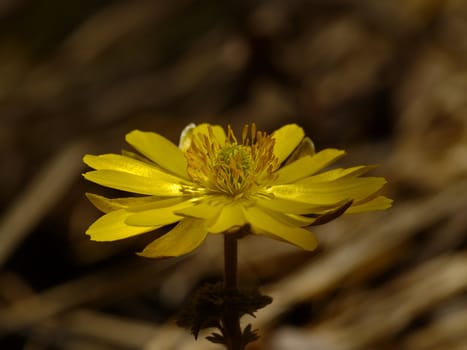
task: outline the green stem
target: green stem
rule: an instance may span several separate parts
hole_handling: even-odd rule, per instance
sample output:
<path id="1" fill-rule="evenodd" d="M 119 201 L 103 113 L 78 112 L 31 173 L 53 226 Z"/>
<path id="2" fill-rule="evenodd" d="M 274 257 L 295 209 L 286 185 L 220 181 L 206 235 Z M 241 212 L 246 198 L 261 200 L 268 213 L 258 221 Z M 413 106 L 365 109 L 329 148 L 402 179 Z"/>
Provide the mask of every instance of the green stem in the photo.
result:
<path id="1" fill-rule="evenodd" d="M 237 239 L 236 234 L 228 234 L 224 234 L 224 283 L 226 290 L 237 290 Z M 240 326 L 240 314 L 233 308 L 227 307 L 223 316 L 222 322 L 223 324 L 223 331 L 227 348 L 229 350 L 244 350 L 244 347 L 242 337 L 242 332 Z"/>

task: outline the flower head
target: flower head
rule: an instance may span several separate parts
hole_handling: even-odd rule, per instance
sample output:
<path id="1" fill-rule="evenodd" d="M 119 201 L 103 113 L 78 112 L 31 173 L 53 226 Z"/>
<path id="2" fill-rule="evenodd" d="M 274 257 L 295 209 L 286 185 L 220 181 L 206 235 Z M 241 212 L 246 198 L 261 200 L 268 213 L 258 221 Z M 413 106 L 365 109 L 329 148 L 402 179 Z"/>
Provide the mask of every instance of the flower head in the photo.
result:
<path id="1" fill-rule="evenodd" d="M 386 182 L 382 177 L 361 177 L 373 166 L 362 166 L 321 171 L 344 154 L 344 150 L 326 149 L 316 153 L 312 143 L 304 134 L 303 129 L 294 124 L 287 125 L 270 134 L 256 130 L 255 124 L 243 128 L 241 138 L 237 138 L 229 126 L 226 131 L 218 125 L 201 124 L 197 126 L 191 125 L 182 133 L 179 148 L 161 135 L 151 132 L 133 131 L 127 134 L 126 141 L 140 153 L 125 152 L 121 154 L 85 155 L 84 162 L 95 170 L 84 174 L 85 178 L 100 185 L 134 193 L 139 196 L 110 199 L 94 194 L 86 194 L 91 202 L 105 214 L 89 227 L 87 233 L 95 241 L 111 241 L 126 238 L 157 229 L 164 226 L 177 223 L 170 231 L 147 246 L 139 255 L 155 258 L 177 256 L 191 252 L 201 244 L 208 234 L 231 233 L 246 225 L 250 226 L 251 232 L 288 242 L 307 250 L 313 250 L 317 244 L 315 237 L 306 227 L 323 223 L 344 214 L 386 209 L 391 206 L 392 200 L 376 194 Z"/>

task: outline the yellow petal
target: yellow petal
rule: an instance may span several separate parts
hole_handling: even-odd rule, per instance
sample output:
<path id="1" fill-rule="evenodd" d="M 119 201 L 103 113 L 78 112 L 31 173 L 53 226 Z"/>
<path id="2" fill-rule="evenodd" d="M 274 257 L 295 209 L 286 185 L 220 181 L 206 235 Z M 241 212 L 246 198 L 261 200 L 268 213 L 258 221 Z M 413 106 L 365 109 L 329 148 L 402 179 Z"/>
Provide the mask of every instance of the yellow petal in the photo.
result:
<path id="1" fill-rule="evenodd" d="M 82 175 L 88 180 L 104 186 L 125 191 L 141 194 L 160 196 L 182 196 L 182 186 L 178 183 L 173 183 L 161 177 L 146 177 L 113 170 L 97 170 L 88 172 Z"/>
<path id="2" fill-rule="evenodd" d="M 140 253 L 138 255 L 150 258 L 156 258 L 175 257 L 189 253 L 198 247 L 203 242 L 207 235 L 207 232 L 203 224 L 203 220 L 189 219 L 185 219 L 180 222 L 170 231 L 161 237 L 151 243 Z"/>
<path id="3" fill-rule="evenodd" d="M 305 156 L 311 156 L 315 154 L 315 147 L 312 141 L 309 137 L 304 137 L 300 143 L 288 158 L 285 164 L 286 165 L 287 165 Z"/>
<path id="4" fill-rule="evenodd" d="M 196 218 L 208 220 L 212 218 L 217 216 L 222 208 L 222 205 L 219 205 L 216 200 L 210 199 L 208 198 L 197 203 L 192 206 L 185 208 L 176 210 L 176 214 L 192 218 Z"/>
<path id="5" fill-rule="evenodd" d="M 344 214 L 349 207 L 353 204 L 353 200 L 349 200 L 344 204 L 326 212 L 319 216 L 314 220 L 312 224 L 315 225 L 321 225 L 333 220 Z"/>
<path id="6" fill-rule="evenodd" d="M 285 220 L 288 224 L 301 227 L 313 225 L 320 225 L 330 221 L 344 214 L 347 209 L 349 208 L 353 201 L 343 201 L 337 205 L 333 205 L 330 209 L 329 205 L 326 210 L 317 211 L 313 210 L 301 214 L 307 214 L 305 215 L 295 214 L 285 211 L 277 213 L 274 212 L 270 215 L 279 215 L 284 222 Z"/>
<path id="7" fill-rule="evenodd" d="M 130 174 L 150 178 L 156 178 L 166 182 L 179 183 L 183 182 L 187 183 L 187 181 L 168 173 L 160 168 L 156 167 L 154 163 L 153 164 L 133 158 L 124 155 L 112 154 L 105 154 L 103 155 L 86 155 L 82 158 L 84 162 L 91 167 L 97 170 L 112 170 Z"/>
<path id="8" fill-rule="evenodd" d="M 320 205 L 312 204 L 304 202 L 299 202 L 291 200 L 280 198 L 272 198 L 258 197 L 255 201 L 255 205 L 262 207 L 267 209 L 276 211 L 280 213 L 301 214 L 309 214 L 314 213 L 318 214 L 327 210 L 334 208 L 340 204 L 344 204 L 347 200 L 337 204 L 335 203 L 324 205 Z"/>
<path id="9" fill-rule="evenodd" d="M 353 177 L 358 177 L 377 167 L 375 166 L 356 166 L 349 168 L 339 168 L 328 171 L 308 177 L 297 182 L 297 183 L 302 184 L 323 182 L 334 181 L 339 179 Z"/>
<path id="10" fill-rule="evenodd" d="M 164 137 L 156 133 L 150 132 L 144 132 L 137 130 L 135 130 L 126 135 L 126 141 L 131 145 L 139 152 L 163 168 L 183 178 L 187 179 L 186 167 L 187 169 L 187 163 L 183 153 L 176 145 Z"/>
<path id="11" fill-rule="evenodd" d="M 127 238 L 157 229 L 157 226 L 132 226 L 125 223 L 125 220 L 132 214 L 123 209 L 116 210 L 102 216 L 91 225 L 86 232 L 94 241 L 112 241 Z"/>
<path id="12" fill-rule="evenodd" d="M 365 203 L 353 206 L 351 206 L 348 210 L 347 208 L 346 214 L 352 214 L 370 211 L 383 210 L 390 208 L 392 205 L 393 200 L 383 196 L 379 196 Z"/>
<path id="13" fill-rule="evenodd" d="M 183 152 L 184 152 L 190 147 L 192 138 L 193 132 L 196 126 L 194 123 L 191 123 L 188 125 L 182 130 L 179 141 L 179 149 Z"/>
<path id="14" fill-rule="evenodd" d="M 126 219 L 126 223 L 130 225 L 141 226 L 162 226 L 174 223 L 175 222 L 180 221 L 183 217 L 174 213 L 178 210 L 192 206 L 193 206 L 193 200 L 186 200 L 184 201 L 170 206 L 140 211 L 132 214 Z"/>
<path id="15" fill-rule="evenodd" d="M 305 229 L 291 225 L 279 219 L 281 216 L 272 215 L 254 206 L 245 209 L 244 213 L 247 220 L 251 225 L 254 232 L 260 234 L 265 234 L 273 238 L 286 241 L 306 250 L 313 250 L 317 245 L 316 239 L 312 233 Z"/>
<path id="16" fill-rule="evenodd" d="M 379 190 L 386 182 L 385 178 L 377 177 L 365 177 L 361 178 L 348 178 L 340 179 L 335 181 L 318 183 L 301 184 L 279 185 L 270 187 L 267 191 L 280 198 L 317 205 L 336 204 L 344 200 L 351 200 L 358 201 L 367 198 Z"/>
<path id="17" fill-rule="evenodd" d="M 217 216 L 213 221 L 213 223 L 207 226 L 208 232 L 213 233 L 221 233 L 230 230 L 230 229 L 240 227 L 246 224 L 246 220 L 243 213 L 243 205 L 238 202 L 233 202 L 222 206 L 220 212 Z"/>
<path id="18" fill-rule="evenodd" d="M 178 178 L 167 173 L 148 163 L 124 155 L 114 154 L 104 154 L 102 155 L 85 155 L 83 158 L 84 163 L 97 170 L 113 170 L 146 177 L 163 176 L 174 179 L 178 179 Z"/>
<path id="19" fill-rule="evenodd" d="M 131 158 L 149 164 L 153 166 L 157 166 L 156 163 L 155 163 L 149 159 L 138 153 L 130 151 L 124 149 L 120 152 L 123 156 Z"/>
<path id="20" fill-rule="evenodd" d="M 334 149 L 325 149 L 312 156 L 305 156 L 283 167 L 277 171 L 278 178 L 272 184 L 280 184 L 291 183 L 310 176 L 332 163 L 345 154 L 345 151 Z"/>
<path id="21" fill-rule="evenodd" d="M 110 199 L 96 194 L 90 193 L 86 193 L 85 195 L 94 206 L 98 209 L 105 213 L 116 210 L 121 209 L 125 209 L 131 206 L 139 206 L 145 204 L 151 203 L 158 200 L 158 198 L 153 196 L 136 197 L 116 198 Z"/>
<path id="22" fill-rule="evenodd" d="M 316 218 L 312 217 L 308 217 L 300 215 L 292 214 L 281 214 L 281 220 L 292 226 L 306 227 L 312 225 L 316 220 Z"/>
<path id="23" fill-rule="evenodd" d="M 184 197 L 175 197 L 171 198 L 150 196 L 140 197 L 131 197 L 110 199 L 96 194 L 86 193 L 88 198 L 97 208 L 105 213 L 115 210 L 122 209 L 126 209 L 130 213 L 138 212 L 173 206 L 186 200 Z"/>
<path id="24" fill-rule="evenodd" d="M 226 135 L 223 127 L 219 125 L 212 125 L 207 123 L 203 123 L 203 124 L 198 125 L 193 129 L 192 134 L 194 135 L 200 133 L 198 134 L 203 134 L 207 136 L 210 136 L 209 129 L 211 129 L 214 136 L 216 140 L 220 145 L 224 145 L 226 139 Z"/>
<path id="25" fill-rule="evenodd" d="M 294 150 L 298 146 L 302 140 L 304 136 L 304 132 L 302 128 L 295 124 L 288 124 L 273 132 L 271 136 L 275 139 L 274 150 L 274 154 L 278 159 L 279 163 L 282 163 Z"/>

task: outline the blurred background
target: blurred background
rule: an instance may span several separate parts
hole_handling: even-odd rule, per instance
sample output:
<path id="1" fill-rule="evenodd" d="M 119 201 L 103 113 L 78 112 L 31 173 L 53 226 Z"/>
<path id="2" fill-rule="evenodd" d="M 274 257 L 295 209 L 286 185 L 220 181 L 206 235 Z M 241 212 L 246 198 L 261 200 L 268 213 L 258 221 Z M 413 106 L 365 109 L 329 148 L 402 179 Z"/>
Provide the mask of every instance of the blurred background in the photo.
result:
<path id="1" fill-rule="evenodd" d="M 197 285 L 222 278 L 222 241 L 213 236 L 191 256 L 161 261 L 143 260 L 133 254 L 162 232 L 117 242 L 94 243 L 83 232 L 100 214 L 83 196 L 88 191 L 116 197 L 114 192 L 84 181 L 80 174 L 86 170 L 81 160 L 83 154 L 117 152 L 127 147 L 123 136 L 132 129 L 153 130 L 177 143 L 181 129 L 190 122 L 230 124 L 238 131 L 244 123 L 255 122 L 260 130 L 271 131 L 287 123 L 300 123 L 319 149 L 327 147 L 345 148 L 349 153 L 340 165 L 380 164 L 374 173 L 390 180 L 383 193 L 395 199 L 395 206 L 386 212 L 346 216 L 314 230 L 322 245 L 312 253 L 259 237 L 246 237 L 240 243 L 240 273 L 243 284 L 258 285 L 276 300 L 254 318 L 245 317 L 263 336 L 248 349 L 288 350 L 441 349 L 467 349 L 467 9 L 467 2 L 460 0 L 313 0 L 223 1 L 163 0 L 116 1 L 0 0 L 0 348 L 33 350 L 220 349 L 201 338 L 196 343 L 188 333 L 174 326 L 174 316 Z"/>

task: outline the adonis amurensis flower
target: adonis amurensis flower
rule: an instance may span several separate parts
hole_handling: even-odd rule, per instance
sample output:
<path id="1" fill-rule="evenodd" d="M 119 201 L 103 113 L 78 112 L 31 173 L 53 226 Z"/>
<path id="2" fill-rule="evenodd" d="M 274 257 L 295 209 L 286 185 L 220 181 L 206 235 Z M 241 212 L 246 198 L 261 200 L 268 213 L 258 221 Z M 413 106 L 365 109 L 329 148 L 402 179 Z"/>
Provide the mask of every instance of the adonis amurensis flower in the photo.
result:
<path id="1" fill-rule="evenodd" d="M 265 236 L 290 243 L 307 250 L 313 250 L 317 244 L 315 237 L 306 227 L 323 223 L 344 214 L 386 209 L 391 206 L 392 200 L 376 194 L 386 182 L 383 177 L 362 177 L 373 166 L 360 166 L 322 171 L 346 153 L 340 149 L 325 149 L 315 153 L 311 140 L 305 136 L 302 128 L 294 124 L 286 125 L 271 134 L 256 130 L 255 124 L 244 126 L 241 137 L 237 138 L 229 126 L 226 131 L 218 125 L 203 124 L 196 126 L 192 125 L 183 131 L 179 147 L 157 133 L 135 130 L 126 135 L 126 140 L 139 154 L 125 151 L 121 154 L 85 155 L 84 162 L 94 170 L 84 174 L 85 178 L 100 185 L 137 194 L 139 196 L 110 199 L 94 194 L 86 194 L 91 202 L 105 214 L 92 224 L 86 232 L 94 241 L 111 241 L 130 237 L 176 223 L 170 231 L 152 242 L 139 255 L 156 258 L 177 256 L 191 252 L 201 244 L 208 234 L 229 234 L 248 224 L 251 233 Z"/>

